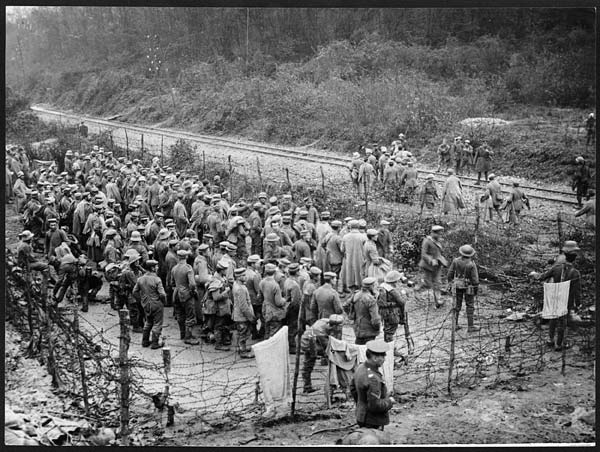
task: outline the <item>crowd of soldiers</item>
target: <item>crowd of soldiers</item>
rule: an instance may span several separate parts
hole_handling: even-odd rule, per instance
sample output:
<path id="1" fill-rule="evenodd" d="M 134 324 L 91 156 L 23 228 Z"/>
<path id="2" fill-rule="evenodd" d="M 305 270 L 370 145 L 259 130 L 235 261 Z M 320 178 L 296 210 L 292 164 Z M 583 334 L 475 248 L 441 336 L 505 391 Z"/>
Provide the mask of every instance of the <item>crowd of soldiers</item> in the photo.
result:
<path id="1" fill-rule="evenodd" d="M 133 333 L 141 333 L 141 346 L 160 349 L 165 307 L 172 307 L 183 343 L 196 346 L 200 339 L 220 350 L 229 350 L 237 330 L 236 350 L 241 358 L 252 358 L 249 341 L 268 339 L 287 324 L 290 353 L 296 353 L 298 343 L 305 356 L 302 372 L 305 393 L 315 392 L 310 378 L 318 356 L 324 354 L 329 336 L 342 339 L 342 326 L 346 317 L 353 323 L 356 344 L 367 344 L 370 358 L 366 369 L 373 373 L 382 362 L 385 348 L 393 345 L 398 327 L 403 324 L 410 353 L 412 346 L 406 311 L 407 293 L 402 288 L 408 278 L 393 268 L 390 261 L 394 249 L 388 221 L 382 219 L 377 228 L 370 228 L 365 220 L 353 218 L 334 219 L 328 210 L 318 211 L 309 196 L 297 204 L 290 193 L 277 194 L 260 193 L 252 201 L 241 198 L 234 202 L 218 175 L 210 180 L 159 165 L 156 157 L 147 168 L 137 159 L 129 161 L 95 145 L 89 153 L 66 151 L 63 172 L 58 173 L 56 162 L 48 167 L 33 168 L 23 148 L 7 145 L 7 200 L 22 217 L 24 229 L 19 235 L 17 257 L 20 268 L 41 272 L 52 284 L 52 303 L 81 302 L 85 312 L 107 280 L 111 309 L 129 309 Z M 444 228 L 435 224 L 423 241 L 419 266 L 424 274 L 422 288 L 431 290 L 436 308 L 445 305 L 441 295 L 442 268 L 447 268 L 448 291 L 456 293 L 456 329 L 460 329 L 459 314 L 464 300 L 469 334 L 476 331 L 474 307 L 479 281 L 473 246 L 466 244 L 459 248 L 459 256 L 449 262 L 444 256 L 441 241 Z M 358 183 L 379 176 L 384 185 L 392 182 L 390 174 L 400 174 L 405 196 L 414 196 L 417 172 L 402 135 L 392 143 L 393 153 L 382 147 L 379 157 L 369 149 L 351 165 L 351 175 Z M 510 221 L 518 221 L 518 214 L 527 200 L 515 182 L 508 200 L 503 197 L 496 177 L 480 166 L 488 181 L 485 198 L 489 218 L 508 204 L 512 204 Z M 464 169 L 463 159 L 448 171 L 441 199 L 446 213 L 464 208 L 461 182 L 455 174 Z M 432 175 L 427 177 L 421 203 L 429 208 L 438 198 Z M 577 157 L 579 184 L 590 174 L 584 159 Z M 375 340 L 383 329 L 383 344 Z"/>
<path id="2" fill-rule="evenodd" d="M 138 160 L 128 161 L 96 146 L 87 154 L 66 150 L 63 172 L 58 173 L 55 165 L 32 169 L 22 147 L 7 148 L 7 168 L 11 168 L 12 197 L 24 224 L 17 250 L 20 267 L 43 273 L 53 282 L 53 301 L 82 300 L 84 312 L 95 299 L 104 282 L 108 280 L 110 304 L 113 309 L 129 308 L 133 333 L 142 333 L 142 347 L 159 348 L 165 307 L 173 307 L 183 342 L 196 345 L 199 338 L 221 350 L 229 350 L 233 331 L 237 329 L 237 350 L 242 358 L 252 357 L 247 341 L 272 337 L 283 325 L 288 325 L 290 352 L 296 353 L 296 335 L 300 327 L 302 349 L 308 357 L 305 364 L 305 391 L 311 392 L 310 374 L 318 352 L 323 354 L 324 342 L 330 333 L 340 339 L 344 299 L 354 300 L 356 343 L 365 343 L 378 331 L 384 318 L 386 340 L 392 341 L 396 328 L 404 322 L 405 295 L 398 286 L 407 280 L 397 271 L 380 271 L 394 251 L 388 221 L 382 220 L 378 229 L 368 228 L 365 219 L 332 219 L 329 211 L 318 211 L 309 197 L 297 205 L 288 192 L 278 197 L 259 192 L 255 200 L 233 202 L 218 175 L 211 181 L 160 166 L 155 158 L 149 167 L 143 167 Z M 194 336 L 193 326 L 200 325 L 200 338 Z M 389 294 L 377 305 L 381 289 Z"/>
<path id="3" fill-rule="evenodd" d="M 468 175 L 472 170 L 477 173 L 476 185 L 482 185 L 482 174 L 485 185 L 478 201 L 484 214 L 483 218 L 487 223 L 497 215 L 498 221 L 519 226 L 521 214 L 525 207 L 530 208 L 530 200 L 521 188 L 518 180 L 509 180 L 510 186 L 507 194 L 503 193 L 499 177 L 492 172 L 492 160 L 494 153 L 485 140 L 474 150 L 469 140 L 457 135 L 450 145 L 445 137 L 437 149 L 438 161 L 437 172 L 445 171 L 447 176 L 440 194 L 432 173 L 426 174 L 424 182 L 419 184 L 414 155 L 408 149 L 405 135 L 401 133 L 389 146 L 372 145 L 371 147 L 361 146 L 360 152 L 355 152 L 349 167 L 350 177 L 360 197 L 374 190 L 376 184 L 380 184 L 381 190 L 387 197 L 396 202 L 419 206 L 421 214 L 434 212 L 438 204 L 443 214 L 461 214 L 466 206 L 462 185 L 459 175 Z M 586 215 L 595 215 L 595 192 L 591 187 L 593 180 L 589 164 L 581 155 L 575 158 L 575 168 L 571 188 L 576 191 L 577 209 L 575 216 Z M 586 123 L 589 138 L 589 122 L 596 123 L 592 113 Z"/>

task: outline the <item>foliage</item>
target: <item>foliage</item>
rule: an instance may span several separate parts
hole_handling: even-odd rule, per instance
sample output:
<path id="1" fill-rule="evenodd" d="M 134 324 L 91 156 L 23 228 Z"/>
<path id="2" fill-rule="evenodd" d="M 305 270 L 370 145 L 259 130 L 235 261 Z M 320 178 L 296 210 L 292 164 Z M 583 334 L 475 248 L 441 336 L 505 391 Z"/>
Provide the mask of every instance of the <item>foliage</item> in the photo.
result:
<path id="1" fill-rule="evenodd" d="M 183 139 L 179 139 L 176 143 L 169 148 L 169 166 L 176 168 L 184 169 L 187 171 L 193 169 L 193 165 L 196 160 L 194 150 L 190 144 Z"/>

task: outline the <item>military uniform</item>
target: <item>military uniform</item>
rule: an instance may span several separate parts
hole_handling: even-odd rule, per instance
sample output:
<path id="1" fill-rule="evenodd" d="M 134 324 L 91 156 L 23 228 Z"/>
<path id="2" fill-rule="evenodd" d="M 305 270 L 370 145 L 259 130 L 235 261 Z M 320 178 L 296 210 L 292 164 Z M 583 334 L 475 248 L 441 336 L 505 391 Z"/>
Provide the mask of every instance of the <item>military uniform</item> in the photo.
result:
<path id="1" fill-rule="evenodd" d="M 250 337 L 252 326 L 256 319 L 251 302 L 249 292 L 246 286 L 240 281 L 235 281 L 234 283 L 232 292 L 233 296 L 233 313 L 232 318 L 235 323 L 238 334 L 238 351 L 242 357 L 250 357 L 250 350 L 247 346 L 247 342 Z"/>
<path id="2" fill-rule="evenodd" d="M 196 290 L 196 285 L 192 267 L 184 261 L 178 261 L 180 262 L 171 269 L 171 278 L 175 287 L 173 301 L 175 314 L 180 330 L 180 338 L 189 343 L 193 342 L 192 329 L 196 322 L 195 302 Z"/>
<path id="3" fill-rule="evenodd" d="M 362 427 L 381 429 L 389 423 L 389 411 L 392 407 L 393 403 L 388 396 L 388 391 L 382 375 L 378 368 L 371 364 L 367 361 L 359 365 L 352 380 L 351 386 L 351 390 L 356 402 L 356 417 L 358 425 Z"/>
<path id="4" fill-rule="evenodd" d="M 281 327 L 286 314 L 286 305 L 281 293 L 281 288 L 272 275 L 266 277 L 260 282 L 259 286 L 263 299 L 263 316 L 265 320 L 265 339 L 272 337 Z"/>
<path id="5" fill-rule="evenodd" d="M 478 288 L 479 282 L 477 267 L 475 263 L 470 259 L 465 259 L 458 257 L 453 260 L 448 271 L 448 284 L 453 283 L 456 297 L 456 308 L 455 312 L 456 318 L 456 323 L 458 326 L 458 319 L 464 297 L 468 322 L 469 327 L 473 328 L 474 300 Z"/>
<path id="6" fill-rule="evenodd" d="M 355 343 L 361 345 L 375 338 L 379 333 L 381 325 L 381 318 L 379 313 L 376 298 L 369 292 L 363 289 L 353 296 L 352 302 L 354 305 L 355 320 L 354 321 L 354 327 L 356 338 Z"/>
<path id="7" fill-rule="evenodd" d="M 144 309 L 146 319 L 143 330 L 142 346 L 149 346 L 150 332 L 152 335 L 151 348 L 155 349 L 160 347 L 158 341 L 162 330 L 164 313 L 164 307 L 163 303 L 166 299 L 166 293 L 159 277 L 153 272 L 149 272 L 139 278 L 135 285 L 133 292 L 134 297 L 139 299 Z"/>
<path id="8" fill-rule="evenodd" d="M 343 310 L 339 295 L 333 287 L 327 282 L 312 292 L 312 295 L 310 301 L 310 308 L 311 320 L 328 318 L 333 314 L 342 314 Z M 332 335 L 338 339 L 342 339 L 342 327 L 332 328 Z"/>
<path id="9" fill-rule="evenodd" d="M 384 342 L 393 342 L 399 324 L 404 324 L 405 303 L 406 303 L 404 298 L 398 289 L 393 287 L 389 283 L 383 282 L 380 287 L 379 296 L 377 300 L 380 315 L 384 325 Z"/>

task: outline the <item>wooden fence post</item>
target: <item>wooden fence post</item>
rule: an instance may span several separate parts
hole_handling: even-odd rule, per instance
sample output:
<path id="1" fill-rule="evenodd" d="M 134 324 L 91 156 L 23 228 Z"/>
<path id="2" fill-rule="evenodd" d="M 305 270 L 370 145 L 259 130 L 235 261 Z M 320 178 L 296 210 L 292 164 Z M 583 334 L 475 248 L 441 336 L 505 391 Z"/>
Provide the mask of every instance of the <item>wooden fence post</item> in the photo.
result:
<path id="1" fill-rule="evenodd" d="M 130 342 L 129 325 L 129 310 L 124 308 L 119 311 L 120 329 L 120 343 L 119 356 L 120 378 L 121 393 L 120 402 L 121 407 L 120 414 L 120 432 L 123 446 L 129 446 L 129 408 L 130 386 L 130 376 L 128 356 L 128 351 Z"/>
<path id="2" fill-rule="evenodd" d="M 164 166 L 164 160 L 163 147 L 164 137 L 161 133 L 161 146 L 160 150 L 161 166 Z"/>
<path id="3" fill-rule="evenodd" d="M 257 170 L 259 178 L 260 184 L 260 191 L 263 191 L 263 182 L 261 170 L 260 165 L 259 157 L 257 155 L 256 159 L 257 165 Z"/>
<path id="4" fill-rule="evenodd" d="M 129 146 L 127 130 L 125 127 L 124 129 L 126 140 L 126 152 L 127 160 L 131 159 L 130 158 L 129 150 Z"/>
<path id="5" fill-rule="evenodd" d="M 286 166 L 285 170 L 287 183 L 288 185 L 288 189 L 290 193 L 292 192 L 292 188 L 289 176 L 289 170 Z"/>
<path id="6" fill-rule="evenodd" d="M 478 203 L 477 202 L 475 206 L 476 208 L 476 219 L 474 233 L 474 245 L 476 245 L 478 240 L 478 232 L 480 224 L 480 208 Z"/>
<path id="7" fill-rule="evenodd" d="M 231 155 L 228 155 L 229 184 L 229 188 L 230 198 L 232 200 L 234 200 L 233 191 L 233 186 L 232 179 L 233 169 L 232 164 Z"/>
<path id="8" fill-rule="evenodd" d="M 303 332 L 301 327 L 303 323 L 305 307 L 304 306 L 304 298 L 302 298 L 300 302 L 300 309 L 297 322 L 297 333 L 295 339 L 296 344 L 295 345 L 296 352 L 295 357 L 295 363 L 293 383 L 292 392 L 292 396 L 291 413 L 293 417 L 295 413 L 296 398 L 297 388 L 297 383 L 299 374 L 299 370 L 301 349 L 301 336 Z"/>
<path id="9" fill-rule="evenodd" d="M 75 302 L 73 310 L 73 327 L 75 339 L 75 343 L 77 354 L 80 370 L 80 374 L 82 387 L 82 391 L 85 413 L 87 415 L 89 415 L 89 407 L 88 392 L 86 374 L 85 365 L 85 361 L 83 357 L 80 345 L 79 338 L 79 323 L 78 304 Z"/>
<path id="10" fill-rule="evenodd" d="M 166 383 L 163 396 L 165 401 L 165 405 L 167 408 L 167 422 L 166 426 L 170 426 L 174 424 L 174 407 L 167 402 L 170 392 L 170 388 L 169 375 L 171 368 L 171 352 L 169 347 L 162 347 L 163 368 L 164 367 Z"/>
<path id="11" fill-rule="evenodd" d="M 111 146 L 111 152 L 114 152 L 114 143 L 112 131 L 111 132 L 110 136 Z"/>
<path id="12" fill-rule="evenodd" d="M 203 168 L 203 179 L 206 179 L 206 163 L 205 156 L 205 152 L 204 148 L 202 152 Z"/>
<path id="13" fill-rule="evenodd" d="M 456 318 L 456 295 L 454 292 L 452 297 L 451 322 L 451 333 L 450 354 L 448 374 L 447 390 L 450 396 L 452 396 L 451 382 L 452 378 L 452 373 L 454 365 L 455 355 L 455 344 Z"/>
<path id="14" fill-rule="evenodd" d="M 145 135 L 141 134 L 141 159 L 143 162 L 144 156 L 144 136 Z"/>
<path id="15" fill-rule="evenodd" d="M 364 190 L 365 198 L 365 219 L 367 218 L 368 214 L 368 187 L 366 177 L 363 181 Z"/>
<path id="16" fill-rule="evenodd" d="M 322 192 L 324 197 L 326 196 L 325 187 L 325 180 L 324 171 L 322 166 L 321 164 L 320 169 L 322 185 Z"/>
<path id="17" fill-rule="evenodd" d="M 562 225 L 562 217 L 561 212 L 560 210 L 557 214 L 557 227 L 558 231 L 559 249 L 562 249 L 562 246 L 564 242 L 563 228 Z"/>

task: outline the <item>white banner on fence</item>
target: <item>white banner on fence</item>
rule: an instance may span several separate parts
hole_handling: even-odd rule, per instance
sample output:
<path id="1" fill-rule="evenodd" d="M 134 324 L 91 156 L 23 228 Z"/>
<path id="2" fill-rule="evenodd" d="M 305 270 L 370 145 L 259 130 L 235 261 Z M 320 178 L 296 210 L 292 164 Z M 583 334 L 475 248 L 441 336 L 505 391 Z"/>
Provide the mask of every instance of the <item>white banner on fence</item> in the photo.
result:
<path id="1" fill-rule="evenodd" d="M 288 335 L 288 327 L 284 326 L 272 337 L 266 340 L 260 342 L 252 346 L 255 356 L 260 379 L 261 386 L 266 407 L 265 415 L 276 417 L 283 416 L 289 414 L 289 405 L 292 400 L 291 394 L 290 373 Z"/>

